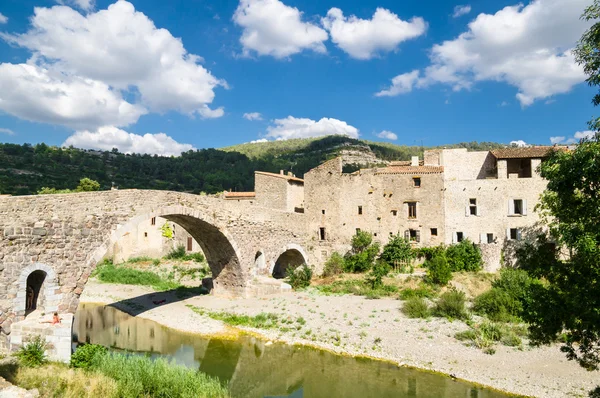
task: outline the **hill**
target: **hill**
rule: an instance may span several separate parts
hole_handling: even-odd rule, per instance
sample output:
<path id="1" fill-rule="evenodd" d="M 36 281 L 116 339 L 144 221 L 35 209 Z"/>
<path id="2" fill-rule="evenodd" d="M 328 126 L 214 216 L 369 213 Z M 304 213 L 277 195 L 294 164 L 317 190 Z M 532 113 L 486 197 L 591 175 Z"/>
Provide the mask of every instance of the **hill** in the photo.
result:
<path id="1" fill-rule="evenodd" d="M 180 157 L 162 157 L 154 155 L 124 154 L 114 151 L 99 151 L 52 147 L 42 143 L 35 145 L 0 144 L 0 194 L 23 195 L 36 193 L 43 187 L 62 189 L 75 188 L 81 178 L 86 177 L 99 181 L 102 189 L 109 189 L 113 185 L 122 189 L 129 188 L 171 190 L 195 193 L 217 193 L 225 190 L 248 191 L 253 189 L 255 170 L 274 172 L 281 170 L 290 170 L 300 177 L 306 172 L 326 160 L 342 154 L 347 163 L 346 171 L 355 170 L 358 166 L 353 164 L 373 164 L 393 160 L 408 160 L 413 155 L 421 155 L 423 148 L 371 142 L 339 136 L 328 136 L 324 138 L 281 141 L 239 145 L 221 149 L 206 149 L 185 152 Z M 504 146 L 496 143 L 461 143 L 445 147 L 463 147 L 473 150 L 482 150 Z"/>

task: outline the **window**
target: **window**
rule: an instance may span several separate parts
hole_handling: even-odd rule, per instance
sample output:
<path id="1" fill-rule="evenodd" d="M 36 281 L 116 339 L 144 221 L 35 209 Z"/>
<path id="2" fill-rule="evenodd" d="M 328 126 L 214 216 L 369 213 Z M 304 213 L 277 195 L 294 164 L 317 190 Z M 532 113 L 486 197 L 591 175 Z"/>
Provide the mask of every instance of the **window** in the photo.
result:
<path id="1" fill-rule="evenodd" d="M 152 217 L 151 220 L 151 224 L 152 226 L 156 225 L 156 217 Z"/>
<path id="2" fill-rule="evenodd" d="M 493 233 L 488 233 L 487 236 L 487 243 L 490 244 L 494 242 L 494 237 Z"/>
<path id="3" fill-rule="evenodd" d="M 397 216 L 397 210 L 391 210 L 392 217 L 393 216 Z"/>
<path id="4" fill-rule="evenodd" d="M 413 184 L 415 188 L 417 188 L 421 187 L 421 178 L 419 177 L 413 177 Z"/>
<path id="5" fill-rule="evenodd" d="M 375 236 L 373 237 L 377 237 L 377 233 L 372 234 Z"/>
<path id="6" fill-rule="evenodd" d="M 144 232 L 144 237 L 148 237 L 148 233 L 146 232 Z"/>
<path id="7" fill-rule="evenodd" d="M 475 216 L 478 215 L 477 208 L 477 201 L 475 198 L 471 198 L 470 200 L 469 198 L 469 215 Z"/>
<path id="8" fill-rule="evenodd" d="M 420 242 L 420 230 L 410 229 L 405 231 L 405 239 L 410 241 L 411 242 Z"/>
<path id="9" fill-rule="evenodd" d="M 187 240 L 187 251 L 192 251 L 193 249 L 193 241 L 192 237 L 188 237 Z"/>
<path id="10" fill-rule="evenodd" d="M 463 232 L 456 232 L 456 242 L 459 243 L 463 241 L 464 240 L 464 236 Z"/>
<path id="11" fill-rule="evenodd" d="M 514 199 L 513 202 L 514 209 L 513 214 L 518 215 L 523 215 L 523 200 L 519 199 Z"/>
<path id="12" fill-rule="evenodd" d="M 323 208 L 322 212 L 323 216 L 325 214 L 325 210 Z"/>
<path id="13" fill-rule="evenodd" d="M 520 240 L 521 236 L 521 232 L 519 229 L 515 228 L 511 228 L 509 231 L 509 232 L 508 236 L 510 240 Z"/>
<path id="14" fill-rule="evenodd" d="M 363 210 L 362 206 L 358 206 L 358 215 L 362 215 L 363 214 Z"/>
<path id="15" fill-rule="evenodd" d="M 408 202 L 408 218 L 413 219 L 417 218 L 417 203 L 415 202 Z"/>
<path id="16" fill-rule="evenodd" d="M 438 236 L 438 229 L 436 228 L 431 228 L 430 230 L 431 236 Z"/>
<path id="17" fill-rule="evenodd" d="M 322 227 L 320 229 L 319 227 L 319 232 L 320 240 L 325 240 L 325 229 L 326 228 Z"/>

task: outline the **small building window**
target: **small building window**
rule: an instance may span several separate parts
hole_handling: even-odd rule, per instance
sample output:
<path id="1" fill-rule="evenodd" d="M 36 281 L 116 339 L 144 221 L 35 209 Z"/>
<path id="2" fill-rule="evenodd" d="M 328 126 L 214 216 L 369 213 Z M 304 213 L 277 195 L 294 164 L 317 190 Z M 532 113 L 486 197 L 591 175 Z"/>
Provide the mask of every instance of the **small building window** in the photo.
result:
<path id="1" fill-rule="evenodd" d="M 408 202 L 408 218 L 411 219 L 416 219 L 417 217 L 417 202 Z"/>
<path id="2" fill-rule="evenodd" d="M 397 210 L 391 210 L 392 217 L 393 216 L 397 216 Z"/>
<path id="3" fill-rule="evenodd" d="M 487 236 L 487 243 L 490 244 L 494 242 L 494 237 L 493 233 L 488 233 Z"/>
<path id="4" fill-rule="evenodd" d="M 377 233 L 374 233 L 374 237 L 377 237 Z"/>
<path id="5" fill-rule="evenodd" d="M 323 216 L 325 214 L 325 210 L 323 208 L 322 212 Z"/>
<path id="6" fill-rule="evenodd" d="M 413 177 L 413 184 L 415 188 L 417 188 L 421 187 L 421 178 L 419 177 Z"/>
<path id="7" fill-rule="evenodd" d="M 363 213 L 363 208 L 362 206 L 358 206 L 358 215 L 362 215 Z"/>
<path id="8" fill-rule="evenodd" d="M 431 228 L 430 230 L 431 236 L 438 236 L 438 229 L 436 228 Z"/>
<path id="9" fill-rule="evenodd" d="M 151 220 L 151 224 L 152 226 L 156 225 L 156 217 L 152 217 Z"/>
<path id="10" fill-rule="evenodd" d="M 187 251 L 192 251 L 193 249 L 193 239 L 192 237 L 188 237 L 187 240 Z"/>
<path id="11" fill-rule="evenodd" d="M 513 214 L 518 215 L 523 215 L 523 200 L 519 199 L 515 199 L 513 200 L 514 206 L 514 210 Z"/>
<path id="12" fill-rule="evenodd" d="M 420 230 L 410 229 L 405 231 L 405 239 L 411 242 L 420 242 Z"/>
<path id="13" fill-rule="evenodd" d="M 469 198 L 469 215 L 475 216 L 478 215 L 477 208 L 477 201 L 475 198 L 471 198 L 470 200 Z"/>
<path id="14" fill-rule="evenodd" d="M 148 237 L 148 233 L 146 232 L 144 232 L 144 237 Z"/>
<path id="15" fill-rule="evenodd" d="M 456 232 L 456 242 L 459 243 L 463 241 L 464 240 L 464 236 L 463 232 Z"/>
<path id="16" fill-rule="evenodd" d="M 511 228 L 510 227 L 508 236 L 509 240 L 521 240 L 521 233 L 520 229 L 516 228 Z"/>
<path id="17" fill-rule="evenodd" d="M 326 235 L 325 234 L 325 229 L 326 228 L 322 227 L 320 229 L 319 227 L 319 232 L 320 240 L 325 240 Z"/>

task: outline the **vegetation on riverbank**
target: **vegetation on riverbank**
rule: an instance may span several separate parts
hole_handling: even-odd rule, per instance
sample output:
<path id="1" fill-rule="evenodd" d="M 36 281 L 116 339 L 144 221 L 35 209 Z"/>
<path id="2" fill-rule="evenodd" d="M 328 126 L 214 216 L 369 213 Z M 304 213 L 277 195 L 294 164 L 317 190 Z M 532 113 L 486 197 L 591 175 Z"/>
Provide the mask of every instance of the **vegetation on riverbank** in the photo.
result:
<path id="1" fill-rule="evenodd" d="M 97 266 L 92 275 L 102 282 L 109 283 L 149 286 L 158 291 L 175 290 L 182 285 L 180 283 L 164 278 L 153 272 L 129 268 L 123 264 L 115 265 L 110 260 L 106 260 Z"/>

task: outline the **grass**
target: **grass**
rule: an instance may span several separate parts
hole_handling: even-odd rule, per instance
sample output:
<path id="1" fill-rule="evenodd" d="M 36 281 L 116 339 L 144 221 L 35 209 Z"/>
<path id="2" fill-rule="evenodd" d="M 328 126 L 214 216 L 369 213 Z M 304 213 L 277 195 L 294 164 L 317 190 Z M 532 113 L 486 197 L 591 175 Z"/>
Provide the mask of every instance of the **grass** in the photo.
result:
<path id="1" fill-rule="evenodd" d="M 439 297 L 432 311 L 433 315 L 440 317 L 444 317 L 450 320 L 457 319 L 464 320 L 469 318 L 469 314 L 466 308 L 466 297 L 463 292 L 455 290 L 448 290 Z"/>
<path id="2" fill-rule="evenodd" d="M 485 352 L 489 354 L 495 353 L 494 344 L 500 343 L 506 346 L 515 347 L 522 347 L 522 338 L 527 329 L 520 326 L 487 321 L 475 325 L 470 329 L 455 334 L 455 338 L 461 341 L 464 341 L 471 345 L 481 349 Z"/>
<path id="3" fill-rule="evenodd" d="M 168 260 L 194 261 L 200 263 L 205 262 L 205 258 L 202 253 L 197 252 L 193 253 L 187 253 L 184 246 L 180 245 L 167 254 L 164 258 Z"/>
<path id="4" fill-rule="evenodd" d="M 402 308 L 403 313 L 410 318 L 428 318 L 430 315 L 430 311 L 426 302 L 423 298 L 417 297 L 412 297 L 407 300 L 404 304 Z"/>
<path id="5" fill-rule="evenodd" d="M 101 282 L 123 284 L 149 286 L 158 291 L 173 290 L 181 286 L 180 284 L 168 279 L 166 279 L 155 273 L 150 271 L 144 271 L 128 268 L 124 266 L 116 266 L 106 259 L 105 262 L 97 266 L 96 270 L 94 271 L 93 276 L 97 277 Z"/>
<path id="6" fill-rule="evenodd" d="M 224 311 L 218 312 L 209 311 L 192 305 L 187 305 L 188 308 L 201 315 L 210 317 L 210 318 L 221 321 L 232 326 L 244 326 L 262 329 L 270 329 L 279 327 L 281 321 L 277 314 L 269 313 L 261 313 L 255 316 L 245 315 L 241 315 L 225 312 Z"/>
<path id="7" fill-rule="evenodd" d="M 327 295 L 342 294 L 350 294 L 362 296 L 373 299 L 383 297 L 396 296 L 399 290 L 397 286 L 391 285 L 384 285 L 380 287 L 374 288 L 363 280 L 355 279 L 345 280 L 335 281 L 330 284 L 326 284 L 315 286 L 316 289 L 321 293 Z"/>

